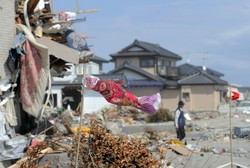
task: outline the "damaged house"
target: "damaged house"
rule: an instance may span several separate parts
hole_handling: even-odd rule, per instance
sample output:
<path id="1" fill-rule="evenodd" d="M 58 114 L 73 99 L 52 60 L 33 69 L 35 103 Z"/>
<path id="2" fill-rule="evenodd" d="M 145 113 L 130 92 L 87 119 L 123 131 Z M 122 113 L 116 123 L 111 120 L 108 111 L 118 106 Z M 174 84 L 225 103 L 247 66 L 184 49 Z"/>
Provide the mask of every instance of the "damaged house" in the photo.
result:
<path id="1" fill-rule="evenodd" d="M 51 101 L 52 88 L 51 85 L 52 81 L 51 76 L 56 74 L 58 76 L 64 76 L 73 64 L 76 65 L 80 63 L 86 63 L 90 60 L 87 57 L 91 52 L 84 37 L 73 29 L 73 24 L 85 21 L 85 18 L 76 18 L 76 14 L 86 13 L 86 10 L 54 13 L 52 10 L 52 0 L 1 0 L 0 7 L 0 25 L 1 29 L 0 34 L 1 39 L 0 44 L 0 140 L 0 161 L 21 158 L 24 149 L 29 143 L 28 139 L 23 135 L 37 128 L 39 123 L 43 121 L 43 116 L 45 109 Z M 92 12 L 95 10 L 89 10 Z"/>

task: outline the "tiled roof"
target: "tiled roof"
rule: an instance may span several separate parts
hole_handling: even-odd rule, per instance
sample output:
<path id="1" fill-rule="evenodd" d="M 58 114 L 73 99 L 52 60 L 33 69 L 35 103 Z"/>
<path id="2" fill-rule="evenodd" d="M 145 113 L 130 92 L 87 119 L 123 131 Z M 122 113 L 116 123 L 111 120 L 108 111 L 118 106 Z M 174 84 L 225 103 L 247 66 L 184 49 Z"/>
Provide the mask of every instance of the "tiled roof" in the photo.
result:
<path id="1" fill-rule="evenodd" d="M 109 61 L 103 58 L 96 55 L 88 55 L 90 56 L 86 56 L 89 60 L 95 62 L 108 63 Z"/>
<path id="2" fill-rule="evenodd" d="M 109 74 L 113 74 L 123 69 L 128 69 L 138 73 L 144 76 L 154 80 L 164 81 L 164 79 L 158 76 L 152 74 L 146 71 L 141 68 L 126 61 L 127 62 L 125 62 L 120 66 L 109 72 Z"/>
<path id="3" fill-rule="evenodd" d="M 144 70 L 143 69 L 128 62 L 125 62 L 125 63 L 113 70 L 109 72 L 109 74 L 113 74 L 117 73 L 121 70 L 124 69 L 128 69 L 137 73 L 148 78 L 148 79 L 153 80 L 158 82 L 158 84 L 162 83 L 164 85 L 172 87 L 177 87 L 177 81 L 165 80 L 165 79 L 160 77 L 156 75 L 154 75 Z"/>
<path id="4" fill-rule="evenodd" d="M 212 69 L 208 68 L 206 68 L 206 72 L 212 75 L 220 77 L 224 76 L 224 74 Z M 203 67 L 201 66 L 196 66 L 198 69 L 202 71 L 203 69 Z"/>
<path id="5" fill-rule="evenodd" d="M 219 77 L 208 74 L 205 72 L 201 72 L 197 73 L 193 75 L 186 77 L 178 81 L 178 84 L 185 85 L 189 85 L 206 84 L 210 84 L 223 85 L 227 85 L 228 83 L 228 82 L 219 78 Z"/>
<path id="6" fill-rule="evenodd" d="M 182 58 L 182 57 L 162 47 L 158 44 L 155 44 L 147 42 L 136 40 L 134 42 L 116 53 L 112 54 L 111 53 L 111 57 L 128 56 L 162 56 L 172 58 L 177 60 L 181 60 Z M 131 52 L 127 52 L 127 50 L 134 46 L 136 46 L 144 49 L 146 51 L 144 52 L 135 52 L 137 51 Z"/>
<path id="7" fill-rule="evenodd" d="M 184 64 L 183 64 L 179 66 L 178 67 L 179 74 L 180 76 L 184 76 L 184 77 L 196 74 L 204 71 L 202 66 L 197 66 L 190 64 L 186 63 Z M 221 73 L 212 69 L 208 68 L 206 68 L 205 72 L 208 74 L 219 77 L 223 76 L 225 75 Z"/>

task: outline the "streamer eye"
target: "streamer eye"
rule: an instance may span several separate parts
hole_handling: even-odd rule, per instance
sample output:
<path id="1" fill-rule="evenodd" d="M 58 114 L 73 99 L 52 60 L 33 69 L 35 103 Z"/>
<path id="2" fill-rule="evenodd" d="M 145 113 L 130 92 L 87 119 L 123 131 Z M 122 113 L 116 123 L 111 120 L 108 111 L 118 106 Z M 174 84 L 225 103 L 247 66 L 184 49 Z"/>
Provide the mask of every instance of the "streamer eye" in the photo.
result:
<path id="1" fill-rule="evenodd" d="M 108 90 L 104 90 L 106 91 L 102 91 L 101 94 L 103 95 L 107 95 L 111 92 Z"/>
<path id="2" fill-rule="evenodd" d="M 107 86 L 105 82 L 102 82 L 99 87 L 100 92 L 105 91 L 107 88 Z"/>

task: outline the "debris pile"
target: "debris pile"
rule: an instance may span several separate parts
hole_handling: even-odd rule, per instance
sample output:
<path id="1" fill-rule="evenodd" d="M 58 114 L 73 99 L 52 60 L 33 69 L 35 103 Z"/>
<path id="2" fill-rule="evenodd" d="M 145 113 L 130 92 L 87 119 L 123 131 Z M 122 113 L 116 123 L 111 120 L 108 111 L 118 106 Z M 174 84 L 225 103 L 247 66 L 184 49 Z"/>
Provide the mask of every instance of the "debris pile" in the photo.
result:
<path id="1" fill-rule="evenodd" d="M 38 165 L 38 160 L 39 158 L 47 153 L 51 152 L 52 150 L 49 146 L 48 142 L 44 141 L 39 143 L 35 146 L 28 149 L 26 153 L 27 153 L 27 157 L 25 162 L 22 162 L 20 167 L 23 168 L 27 168 L 34 167 Z M 44 165 L 44 167 L 48 167 L 48 165 Z"/>
<path id="2" fill-rule="evenodd" d="M 87 10 L 67 11 L 63 11 L 56 13 L 52 11 L 52 1 L 46 0 L 35 0 L 31 1 L 27 0 L 17 0 L 16 3 L 16 23 L 21 24 L 26 26 L 28 31 L 32 32 L 37 42 L 49 48 L 50 63 L 50 67 L 57 73 L 52 74 L 59 76 L 65 73 L 70 67 L 67 63 L 72 63 L 76 64 L 89 62 L 85 56 L 90 53 L 93 54 L 93 52 L 91 52 L 86 40 L 86 35 L 82 34 L 78 34 L 73 28 L 73 24 L 82 22 L 87 21 L 85 17 L 82 18 L 76 17 L 80 14 L 99 11 L 96 9 Z"/>
<path id="3" fill-rule="evenodd" d="M 151 151 L 150 151 L 136 139 L 122 136 L 115 136 L 110 133 L 107 129 L 100 124 L 97 123 L 97 121 L 93 120 L 90 127 L 90 135 L 85 134 L 81 134 L 80 157 L 79 166 L 82 167 L 142 167 L 158 167 L 159 163 L 154 157 Z M 77 143 L 74 143 L 72 152 L 70 152 L 70 155 L 73 159 L 77 151 L 76 150 Z M 73 166 L 76 163 L 72 162 Z"/>
<path id="4" fill-rule="evenodd" d="M 3 25 L 9 27 L 16 31 L 13 34 L 13 44 L 8 48 L 9 50 L 5 64 L 6 78 L 0 80 L 0 85 L 5 87 L 0 87 L 0 137 L 2 138 L 0 144 L 1 148 L 0 153 L 0 161 L 20 158 L 26 145 L 27 141 L 25 136 L 21 136 L 18 134 L 25 135 L 35 129 L 37 134 L 38 128 L 42 128 L 42 122 L 46 128 L 48 118 L 44 115 L 49 103 L 53 106 L 50 100 L 52 91 L 52 76 L 64 76 L 71 65 L 84 63 L 88 62 L 87 56 L 93 55 L 87 43 L 85 35 L 79 34 L 74 30 L 73 24 L 85 21 L 87 19 L 76 16 L 80 14 L 99 11 L 95 9 L 91 10 L 84 10 L 57 12 L 52 12 L 52 1 L 48 0 L 16 0 L 6 2 L 7 6 L 15 6 L 12 12 L 15 13 L 15 18 L 13 18 L 12 25 Z"/>
<path id="5" fill-rule="evenodd" d="M 119 108 L 112 106 L 111 107 L 103 109 L 102 112 L 103 118 L 104 116 L 105 121 L 114 122 L 122 122 L 122 124 L 127 124 L 129 125 L 139 123 L 145 123 L 147 114 L 140 112 L 134 108 L 128 107 L 123 107 Z"/>
<path id="6" fill-rule="evenodd" d="M 246 138 L 250 139 L 250 127 L 235 127 L 234 130 L 234 135 L 239 138 Z"/>
<path id="7" fill-rule="evenodd" d="M 110 133 L 101 123 L 96 120 L 92 120 L 89 129 L 83 129 L 86 131 L 82 131 L 80 135 L 80 140 L 79 161 L 78 163 L 79 167 L 143 167 L 147 168 L 149 167 L 153 168 L 159 167 L 159 163 L 151 151 L 147 149 L 146 145 L 142 144 L 139 140 L 134 138 L 121 136 L 116 136 Z M 49 154 L 58 153 L 63 153 L 67 152 L 70 160 L 69 167 L 75 167 L 76 163 L 76 159 L 78 142 L 78 138 L 77 134 L 73 135 L 74 136 L 68 135 L 69 136 L 59 137 L 53 136 L 53 137 L 40 142 L 34 146 L 28 148 L 26 154 L 27 156 L 23 158 L 16 162 L 16 164 L 11 166 L 11 168 L 19 167 L 22 168 L 38 167 L 41 166 L 46 167 L 50 167 L 49 162 L 45 162 L 43 165 L 39 164 L 40 158 L 41 158 Z"/>

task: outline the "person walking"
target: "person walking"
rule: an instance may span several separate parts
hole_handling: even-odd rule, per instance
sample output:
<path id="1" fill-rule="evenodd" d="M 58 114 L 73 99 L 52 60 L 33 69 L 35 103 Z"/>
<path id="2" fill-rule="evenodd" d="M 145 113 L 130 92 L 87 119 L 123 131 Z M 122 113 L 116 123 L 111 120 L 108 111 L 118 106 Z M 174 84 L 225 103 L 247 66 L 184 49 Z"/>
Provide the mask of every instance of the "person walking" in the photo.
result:
<path id="1" fill-rule="evenodd" d="M 185 127 L 184 129 L 185 124 L 185 120 L 186 120 L 184 116 L 183 107 L 184 107 L 184 103 L 183 101 L 179 101 L 178 106 L 177 110 L 176 108 L 175 117 L 175 124 L 177 136 L 177 138 L 181 141 L 185 138 L 186 134 L 185 133 Z"/>

